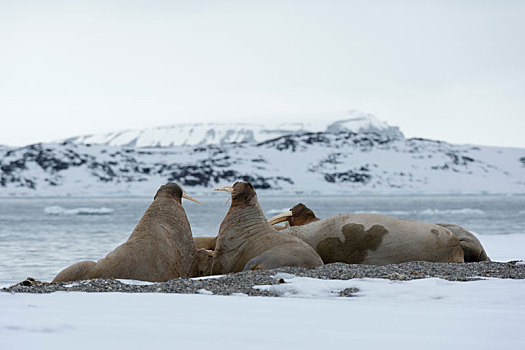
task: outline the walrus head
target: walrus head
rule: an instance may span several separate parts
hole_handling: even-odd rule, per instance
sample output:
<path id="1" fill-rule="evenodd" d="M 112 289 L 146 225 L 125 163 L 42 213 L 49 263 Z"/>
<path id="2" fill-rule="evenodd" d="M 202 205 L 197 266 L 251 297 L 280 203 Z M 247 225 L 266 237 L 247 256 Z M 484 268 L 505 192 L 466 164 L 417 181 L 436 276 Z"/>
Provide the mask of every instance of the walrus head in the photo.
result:
<path id="1" fill-rule="evenodd" d="M 160 187 L 156 193 L 154 197 L 154 200 L 158 198 L 159 197 L 165 196 L 174 198 L 176 200 L 180 203 L 181 203 L 181 199 L 184 198 L 195 202 L 200 204 L 201 202 L 197 200 L 186 194 L 186 193 L 178 184 L 174 183 L 167 183 L 167 184 Z"/>
<path id="2" fill-rule="evenodd" d="M 311 222 L 320 220 L 315 216 L 313 211 L 300 202 L 288 211 L 279 214 L 273 217 L 268 220 L 271 225 L 274 225 L 281 222 L 286 221 L 288 222 L 290 226 L 296 226 L 305 225 Z"/>
<path id="3" fill-rule="evenodd" d="M 231 193 L 231 206 L 243 205 L 247 205 L 254 204 L 254 198 L 256 200 L 256 193 L 254 188 L 251 183 L 247 182 L 237 182 L 232 186 L 224 186 L 213 190 L 218 191 L 223 191 Z"/>
<path id="4" fill-rule="evenodd" d="M 213 251 L 200 248 L 197 248 L 196 253 L 196 260 L 197 266 L 199 270 L 199 276 L 209 276 L 211 273 L 211 268 L 213 260 L 214 255 Z"/>

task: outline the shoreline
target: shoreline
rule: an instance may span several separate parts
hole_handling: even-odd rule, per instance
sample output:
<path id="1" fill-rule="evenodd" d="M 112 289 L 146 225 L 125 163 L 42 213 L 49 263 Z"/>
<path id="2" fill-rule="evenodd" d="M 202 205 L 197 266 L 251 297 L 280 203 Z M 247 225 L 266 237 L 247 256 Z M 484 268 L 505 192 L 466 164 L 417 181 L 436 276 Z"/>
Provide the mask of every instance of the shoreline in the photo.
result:
<path id="1" fill-rule="evenodd" d="M 515 261 L 504 262 L 448 263 L 412 262 L 380 266 L 370 265 L 352 265 L 341 263 L 328 264 L 312 269 L 293 267 L 282 267 L 270 270 L 248 271 L 218 276 L 211 276 L 196 278 L 181 277 L 165 282 L 152 282 L 132 281 L 117 279 L 99 279 L 71 282 L 52 283 L 38 281 L 30 278 L 9 287 L 3 287 L 0 291 L 10 293 L 30 293 L 77 292 L 98 293 L 102 292 L 143 293 L 209 294 L 220 295 L 281 296 L 283 294 L 275 290 L 266 290 L 254 288 L 254 286 L 269 285 L 275 285 L 287 283 L 282 276 L 299 277 L 306 277 L 323 280 L 345 280 L 369 278 L 387 279 L 394 281 L 405 281 L 428 278 L 439 278 L 451 281 L 474 281 L 487 278 L 514 279 L 525 279 L 525 264 Z M 338 296 L 351 296 L 359 290 L 352 288 L 340 292 Z"/>

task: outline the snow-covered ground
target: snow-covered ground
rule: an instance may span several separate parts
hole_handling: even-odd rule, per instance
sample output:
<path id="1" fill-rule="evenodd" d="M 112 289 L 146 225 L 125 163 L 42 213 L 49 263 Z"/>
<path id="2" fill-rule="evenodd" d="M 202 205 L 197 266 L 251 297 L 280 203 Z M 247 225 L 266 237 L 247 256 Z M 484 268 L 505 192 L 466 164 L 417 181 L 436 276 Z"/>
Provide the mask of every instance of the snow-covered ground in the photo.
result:
<path id="1" fill-rule="evenodd" d="M 456 349 L 463 348 L 492 349 L 502 347 L 506 349 L 523 349 L 525 345 L 524 330 L 525 280 L 487 280 L 471 282 L 450 282 L 438 279 L 429 279 L 404 282 L 370 279 L 348 281 L 344 284 L 361 289 L 356 298 L 328 297 L 330 288 L 319 288 L 328 284 L 335 286 L 337 281 L 324 281 L 295 278 L 291 280 L 304 298 L 274 298 L 231 296 L 103 293 L 99 294 L 57 293 L 46 295 L 0 295 L 1 314 L 0 345 L 3 349 L 110 349 L 178 348 L 185 349 L 203 346 L 218 349 L 288 349 L 292 348 L 309 349 L 343 348 L 354 346 L 370 349 L 388 348 L 411 349 Z M 315 298 L 311 297 L 311 290 L 315 290 Z"/>
<path id="2" fill-rule="evenodd" d="M 45 295 L 0 293 L 0 349 L 66 349 L 121 348 L 126 349 L 212 347 L 216 349 L 250 349 L 287 348 L 315 349 L 356 347 L 375 349 L 387 347 L 397 349 L 453 349 L 464 348 L 489 349 L 525 349 L 525 280 L 486 279 L 468 282 L 452 282 L 434 278 L 404 282 L 375 279 L 364 279 L 343 281 L 302 278 L 291 275 L 275 276 L 286 280 L 285 284 L 258 288 L 278 288 L 287 294 L 282 298 L 263 297 L 163 294 L 87 293 L 71 293 L 59 292 Z M 524 258 L 525 235 L 484 236 L 484 245 L 494 260 L 503 261 Z M 337 292 L 352 286 L 360 290 L 355 297 L 337 297 Z"/>

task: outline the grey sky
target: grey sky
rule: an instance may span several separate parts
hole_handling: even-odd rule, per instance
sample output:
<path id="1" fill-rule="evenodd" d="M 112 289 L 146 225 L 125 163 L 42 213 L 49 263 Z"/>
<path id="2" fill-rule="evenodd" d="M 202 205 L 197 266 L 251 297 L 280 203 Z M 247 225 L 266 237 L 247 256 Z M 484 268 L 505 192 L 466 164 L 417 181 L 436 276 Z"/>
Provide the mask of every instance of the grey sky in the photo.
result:
<path id="1" fill-rule="evenodd" d="M 321 114 L 354 109 L 370 113 L 392 125 L 399 126 L 406 135 L 439 139 L 451 142 L 525 147 L 525 1 L 134 1 L 0 1 L 0 144 L 19 145 L 77 135 L 192 121 L 235 121 L 282 120 L 282 115 Z"/>

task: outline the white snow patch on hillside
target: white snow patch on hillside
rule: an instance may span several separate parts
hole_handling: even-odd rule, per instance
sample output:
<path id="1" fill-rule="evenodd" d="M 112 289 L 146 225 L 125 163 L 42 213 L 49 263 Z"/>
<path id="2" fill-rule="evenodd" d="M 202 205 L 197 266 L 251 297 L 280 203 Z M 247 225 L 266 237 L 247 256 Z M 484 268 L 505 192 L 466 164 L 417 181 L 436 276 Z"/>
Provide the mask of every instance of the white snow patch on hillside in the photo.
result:
<path id="1" fill-rule="evenodd" d="M 369 114 L 353 110 L 346 113 L 320 116 L 319 122 L 284 122 L 279 124 L 257 123 L 188 123 L 164 126 L 139 130 L 126 130 L 103 134 L 77 136 L 65 140 L 79 144 L 100 144 L 116 146 L 145 147 L 164 147 L 194 145 L 221 145 L 229 143 L 254 142 L 260 142 L 286 135 L 309 132 L 339 132 L 343 131 L 360 132 L 377 132 L 397 138 L 404 138 L 402 134 L 397 127 L 393 127 Z"/>
<path id="2" fill-rule="evenodd" d="M 163 184 L 169 181 L 177 182 L 193 194 L 208 195 L 211 189 L 245 179 L 254 182 L 258 192 L 272 191 L 281 195 L 310 194 L 339 195 L 368 194 L 482 194 L 525 193 L 525 168 L 520 160 L 525 156 L 525 149 L 450 144 L 436 141 L 413 139 L 395 139 L 371 133 L 352 134 L 338 133 L 304 134 L 299 135 L 290 130 L 272 129 L 282 138 L 261 143 L 254 142 L 205 146 L 176 146 L 196 142 L 180 138 L 178 143 L 169 142 L 170 147 L 139 148 L 102 145 L 56 144 L 41 144 L 5 150 L 0 155 L 0 197 L 28 196 L 151 196 Z M 212 132 L 202 134 L 209 140 L 240 140 L 233 134 L 219 128 L 211 127 Z M 242 128 L 243 135 L 256 135 L 255 129 Z M 153 138 L 148 138 L 144 144 L 166 144 Z M 187 126 L 194 136 L 202 131 Z M 180 128 L 173 128 L 174 132 L 182 132 Z"/>

